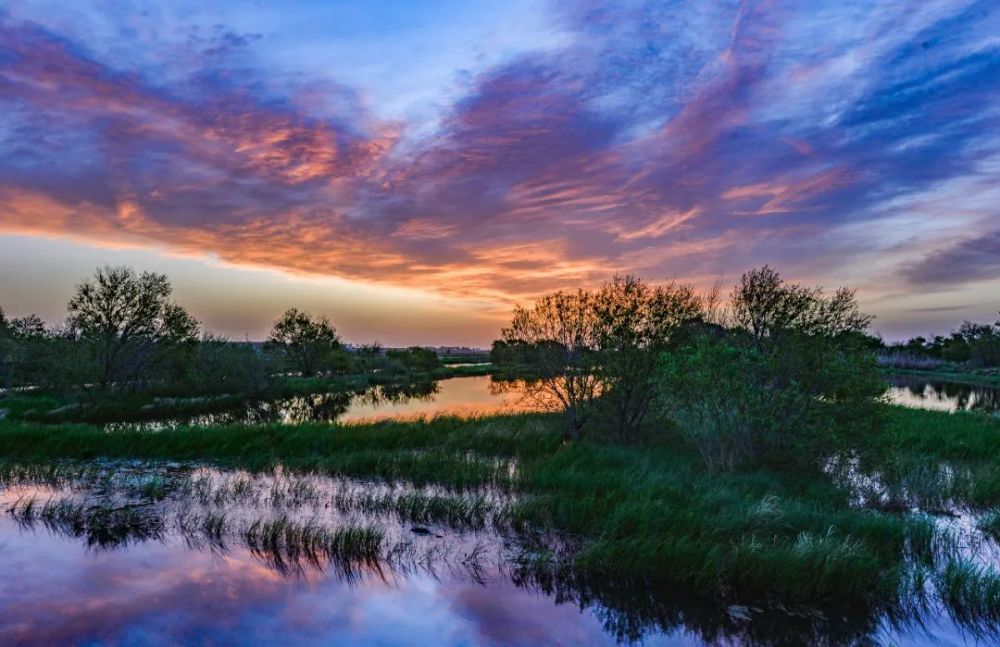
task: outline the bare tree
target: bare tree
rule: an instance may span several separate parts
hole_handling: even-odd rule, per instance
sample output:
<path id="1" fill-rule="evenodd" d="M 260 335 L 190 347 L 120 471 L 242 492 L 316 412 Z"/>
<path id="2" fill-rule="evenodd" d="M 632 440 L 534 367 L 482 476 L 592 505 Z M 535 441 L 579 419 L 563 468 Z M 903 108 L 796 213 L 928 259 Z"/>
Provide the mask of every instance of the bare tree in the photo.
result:
<path id="1" fill-rule="evenodd" d="M 789 331 L 812 335 L 835 335 L 849 333 L 863 333 L 874 318 L 861 312 L 856 301 L 854 292 L 846 288 L 838 289 L 832 297 L 826 297 L 822 289 L 817 287 L 811 288 L 785 282 L 777 271 L 766 265 L 746 272 L 734 288 L 731 297 L 731 312 L 735 326 L 749 332 L 759 347 L 768 339 L 773 339 Z"/>
<path id="2" fill-rule="evenodd" d="M 117 383 L 147 380 L 150 366 L 165 347 L 197 341 L 198 323 L 182 307 L 168 300 L 173 290 L 165 275 L 151 272 L 138 273 L 131 268 L 106 266 L 97 270 L 94 276 L 78 285 L 75 294 L 68 305 L 70 329 L 83 340 L 92 344 L 96 351 L 100 374 L 98 379 L 101 386 L 105 388 Z"/>
<path id="3" fill-rule="evenodd" d="M 527 375 L 529 388 L 544 407 L 565 411 L 568 418 L 571 438 L 578 439 L 582 436 L 582 429 L 591 412 L 594 401 L 599 393 L 599 378 L 594 369 L 596 340 L 596 325 L 591 294 L 581 290 L 574 293 L 558 292 L 541 298 L 531 308 L 515 307 L 510 326 L 502 329 L 501 336 L 508 359 L 519 366 Z"/>

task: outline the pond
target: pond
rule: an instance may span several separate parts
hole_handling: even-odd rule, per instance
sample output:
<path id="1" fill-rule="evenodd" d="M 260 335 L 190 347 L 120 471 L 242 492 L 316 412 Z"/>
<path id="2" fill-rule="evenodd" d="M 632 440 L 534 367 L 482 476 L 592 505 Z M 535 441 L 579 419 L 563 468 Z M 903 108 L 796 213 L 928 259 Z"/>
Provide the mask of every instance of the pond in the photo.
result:
<path id="1" fill-rule="evenodd" d="M 160 429 L 186 425 L 213 425 L 233 423 L 253 424 L 271 422 L 286 424 L 301 424 L 311 422 L 336 422 L 349 423 L 388 420 L 407 420 L 444 415 L 466 416 L 537 411 L 543 408 L 540 403 L 528 397 L 518 382 L 498 382 L 487 376 L 453 378 L 424 383 L 376 386 L 356 392 L 321 392 L 269 400 L 249 400 L 209 413 L 164 416 L 144 415 L 144 421 L 117 422 L 106 425 L 109 430 Z"/>
<path id="2" fill-rule="evenodd" d="M 559 554 L 562 544 L 554 538 L 516 534 L 495 513 L 514 500 L 502 491 L 487 489 L 461 492 L 282 472 L 252 473 L 181 464 L 122 462 L 6 472 L 0 488 L 0 644 L 151 644 L 204 643 L 412 645 L 609 645 L 624 642 L 658 645 L 744 644 L 750 642 L 801 644 L 863 640 L 919 644 L 960 643 L 971 637 L 943 616 L 927 613 L 920 618 L 847 617 L 814 609 L 765 609 L 698 597 L 684 591 L 635 591 L 607 582 L 562 581 L 532 568 L 524 557 L 543 546 Z"/>
<path id="3" fill-rule="evenodd" d="M 909 407 L 952 412 L 961 411 L 975 411 L 995 414 L 1000 413 L 1000 387 L 994 386 L 977 385 L 929 379 L 925 376 L 911 375 L 891 375 L 886 378 L 890 385 L 889 396 L 892 402 Z"/>
<path id="4" fill-rule="evenodd" d="M 142 421 L 116 422 L 106 425 L 109 430 L 162 429 L 185 425 L 214 425 L 232 423 L 255 424 L 269 422 L 296 424 L 312 422 L 338 422 L 347 423 L 386 420 L 406 420 L 443 415 L 467 416 L 538 411 L 546 407 L 526 394 L 521 383 L 497 381 L 488 376 L 450 378 L 434 382 L 388 386 L 377 386 L 354 392 L 321 392 L 268 400 L 253 400 L 237 403 L 209 413 L 154 415 L 144 415 Z M 890 401 L 903 406 L 951 411 L 967 410 L 1000 413 L 1000 388 L 930 380 L 925 377 L 894 375 L 888 377 Z"/>

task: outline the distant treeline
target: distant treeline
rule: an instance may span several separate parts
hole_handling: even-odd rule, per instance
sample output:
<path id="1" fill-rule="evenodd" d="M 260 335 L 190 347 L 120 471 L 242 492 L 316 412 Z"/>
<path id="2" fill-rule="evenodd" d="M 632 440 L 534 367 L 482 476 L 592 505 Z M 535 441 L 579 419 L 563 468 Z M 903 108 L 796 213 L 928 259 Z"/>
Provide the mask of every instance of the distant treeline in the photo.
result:
<path id="1" fill-rule="evenodd" d="M 957 364 L 975 368 L 1000 368 L 1000 321 L 991 324 L 966 321 L 958 328 L 946 336 L 937 335 L 930 339 L 920 336 L 914 337 L 905 342 L 885 346 L 879 360 L 883 365 L 901 368 L 933 368 L 946 364 Z"/>
<path id="2" fill-rule="evenodd" d="M 442 366 L 435 351 L 419 347 L 386 350 L 373 343 L 348 350 L 328 320 L 291 308 L 277 320 L 266 343 L 237 342 L 202 331 L 199 323 L 184 308 L 171 300 L 172 286 L 165 275 L 149 272 L 139 273 L 127 267 L 104 267 L 75 287 L 64 324 L 50 329 L 35 315 L 9 319 L 0 308 L 0 387 L 34 386 L 59 389 L 84 389 L 99 393 L 156 389 L 205 393 L 253 393 L 262 391 L 278 376 L 292 374 L 310 377 L 350 373 L 426 373 Z"/>

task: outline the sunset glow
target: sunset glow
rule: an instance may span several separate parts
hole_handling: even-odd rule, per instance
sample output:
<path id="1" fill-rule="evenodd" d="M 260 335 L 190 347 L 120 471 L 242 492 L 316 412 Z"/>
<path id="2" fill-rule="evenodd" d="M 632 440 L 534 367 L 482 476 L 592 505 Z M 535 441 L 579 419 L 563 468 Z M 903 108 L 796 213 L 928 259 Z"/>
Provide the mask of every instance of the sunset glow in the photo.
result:
<path id="1" fill-rule="evenodd" d="M 106 261 L 169 273 L 180 301 L 211 330 L 261 339 L 276 315 L 292 305 L 329 316 L 349 341 L 488 345 L 514 305 L 550 290 L 596 285 L 618 272 L 634 272 L 655 282 L 671 278 L 707 286 L 765 262 L 808 284 L 852 285 L 886 338 L 946 331 L 965 319 L 993 320 L 1000 290 L 1000 12 L 996 2 L 712 2 L 294 3 L 261 3 L 251 13 L 243 3 L 174 2 L 155 8 L 112 3 L 17 0 L 0 10 L 0 305 L 13 314 L 36 312 L 56 324 L 75 282 Z"/>

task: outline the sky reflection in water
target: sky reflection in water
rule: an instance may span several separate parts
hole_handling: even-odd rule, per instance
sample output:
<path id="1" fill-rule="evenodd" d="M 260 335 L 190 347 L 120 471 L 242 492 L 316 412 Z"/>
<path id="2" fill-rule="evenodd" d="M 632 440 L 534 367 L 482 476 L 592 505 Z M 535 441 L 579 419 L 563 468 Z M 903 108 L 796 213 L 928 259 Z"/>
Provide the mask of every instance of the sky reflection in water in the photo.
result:
<path id="1" fill-rule="evenodd" d="M 519 588 L 495 575 L 485 586 L 463 578 L 436 579 L 426 573 L 383 583 L 370 579 L 353 585 L 332 576 L 285 577 L 264 565 L 241 548 L 222 554 L 188 549 L 174 540 L 146 542 L 113 551 L 87 550 L 81 542 L 54 536 L 45 531 L 20 530 L 9 518 L 0 520 L 0 541 L 4 554 L 0 569 L 4 591 L 0 599 L 0 643 L 77 644 L 91 641 L 123 644 L 154 643 L 360 644 L 365 645 L 437 644 L 454 645 L 498 644 L 614 644 L 597 619 L 571 605 L 558 605 L 551 599 Z"/>
<path id="2" fill-rule="evenodd" d="M 921 376 L 894 375 L 886 377 L 890 385 L 889 395 L 891 402 L 908 407 L 951 412 L 962 411 L 976 411 L 986 413 L 1000 413 L 1000 387 L 967 384 L 937 380 L 931 380 Z"/>
<path id="3" fill-rule="evenodd" d="M 108 429 L 161 428 L 188 424 L 195 425 L 277 422 L 284 424 L 298 424 L 310 422 L 367 422 L 391 419 L 406 420 L 443 415 L 471 416 L 543 410 L 542 403 L 528 396 L 514 383 L 498 382 L 487 376 L 453 378 L 420 384 L 371 388 L 362 393 L 316 393 L 275 400 L 246 402 L 225 410 L 204 414 L 155 418 L 137 423 L 110 423 Z M 904 406 L 948 411 L 971 410 L 993 413 L 1000 412 L 1000 388 L 928 380 L 923 376 L 888 376 L 890 402 Z"/>

